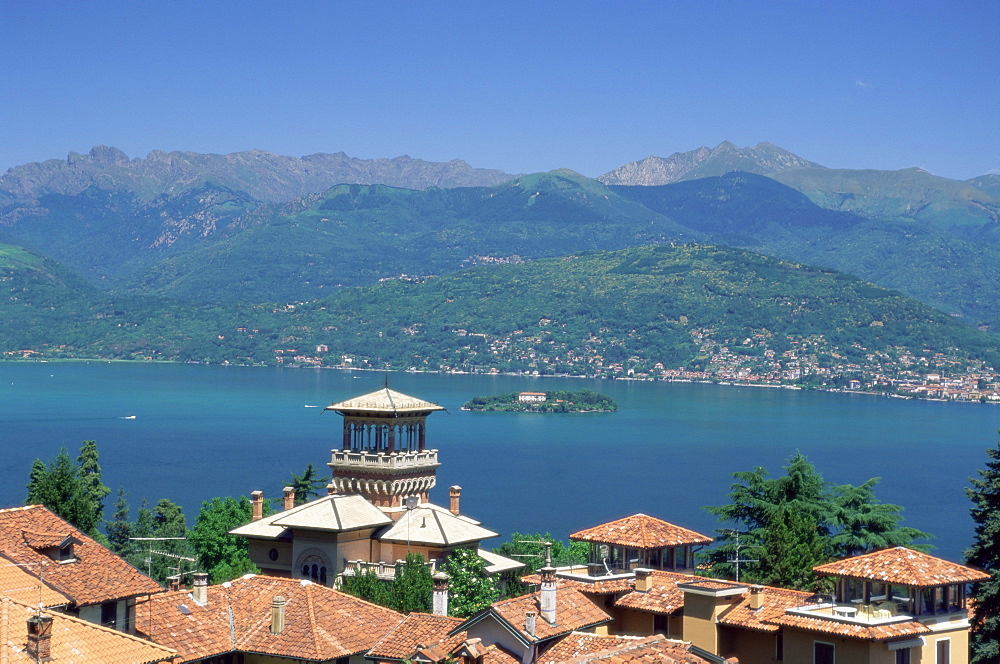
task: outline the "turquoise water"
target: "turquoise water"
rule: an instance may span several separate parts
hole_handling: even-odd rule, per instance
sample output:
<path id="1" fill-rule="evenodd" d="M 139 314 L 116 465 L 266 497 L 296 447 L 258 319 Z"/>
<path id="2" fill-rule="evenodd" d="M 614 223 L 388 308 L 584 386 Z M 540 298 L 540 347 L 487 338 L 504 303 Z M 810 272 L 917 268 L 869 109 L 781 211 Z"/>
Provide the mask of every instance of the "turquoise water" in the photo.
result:
<path id="1" fill-rule="evenodd" d="M 860 395 L 695 384 L 422 374 L 390 374 L 392 388 L 445 406 L 449 411 L 430 416 L 427 444 L 440 450 L 441 466 L 432 499 L 446 505 L 448 485 L 463 486 L 462 510 L 499 533 L 549 531 L 559 536 L 638 511 L 711 535 L 718 524 L 702 507 L 725 503 L 733 472 L 763 466 L 776 475 L 796 449 L 807 455 L 829 482 L 856 484 L 880 476 L 879 499 L 905 506 L 906 523 L 934 534 L 935 554 L 958 560 L 973 531 L 964 487 L 986 460 L 985 450 L 997 441 L 1000 407 L 899 400 Z M 107 485 L 126 488 L 134 511 L 143 497 L 153 504 L 163 496 L 183 505 L 191 524 L 202 501 L 215 496 L 248 494 L 257 488 L 277 497 L 293 472 L 300 473 L 309 461 L 323 469 L 340 437 L 340 416 L 321 412 L 324 405 L 382 387 L 383 374 L 321 370 L 91 362 L 87 363 L 0 363 L 0 506 L 22 502 L 32 459 L 50 460 L 64 445 L 75 458 L 82 440 L 97 440 Z M 472 396 L 517 390 L 580 389 L 586 387 L 608 394 L 619 402 L 616 414 L 544 415 L 464 412 L 458 409 Z"/>

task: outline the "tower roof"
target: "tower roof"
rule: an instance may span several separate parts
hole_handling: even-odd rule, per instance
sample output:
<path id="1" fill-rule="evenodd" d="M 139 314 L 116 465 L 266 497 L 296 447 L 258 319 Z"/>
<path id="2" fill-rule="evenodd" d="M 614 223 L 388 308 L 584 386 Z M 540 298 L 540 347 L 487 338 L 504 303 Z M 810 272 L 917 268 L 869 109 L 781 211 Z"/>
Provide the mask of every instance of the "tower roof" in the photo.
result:
<path id="1" fill-rule="evenodd" d="M 711 538 L 645 514 L 636 514 L 618 520 L 603 524 L 571 534 L 570 539 L 576 541 L 585 541 L 641 549 L 654 549 L 690 545 L 708 544 L 712 542 Z"/>
<path id="2" fill-rule="evenodd" d="M 415 398 L 385 387 L 375 391 L 327 406 L 324 410 L 331 410 L 343 413 L 375 412 L 380 413 L 409 414 L 446 410 L 441 406 L 430 402 Z"/>
<path id="3" fill-rule="evenodd" d="M 989 574 L 904 547 L 894 547 L 814 567 L 813 571 L 818 574 L 876 581 L 914 587 L 925 587 L 982 581 L 989 578 Z"/>

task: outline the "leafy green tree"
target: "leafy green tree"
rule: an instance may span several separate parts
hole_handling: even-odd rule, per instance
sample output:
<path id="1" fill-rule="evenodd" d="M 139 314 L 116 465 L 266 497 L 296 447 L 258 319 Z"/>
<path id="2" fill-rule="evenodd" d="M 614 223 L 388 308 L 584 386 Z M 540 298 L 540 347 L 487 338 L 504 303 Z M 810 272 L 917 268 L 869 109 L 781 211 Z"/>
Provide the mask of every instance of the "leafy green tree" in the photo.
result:
<path id="1" fill-rule="evenodd" d="M 537 572 L 545 563 L 545 547 L 539 542 L 551 542 L 550 552 L 552 564 L 555 567 L 584 564 L 588 563 L 589 545 L 585 542 L 571 542 L 567 544 L 548 533 L 526 533 L 513 532 L 510 536 L 510 540 L 493 549 L 493 552 L 521 562 L 525 567 L 503 573 L 498 580 L 498 585 L 502 590 L 502 594 L 506 597 L 518 596 L 527 592 L 528 586 L 520 582 L 520 577 L 531 572 Z"/>
<path id="2" fill-rule="evenodd" d="M 229 497 L 212 499 L 203 503 L 190 534 L 189 540 L 198 560 L 198 567 L 210 574 L 210 583 L 221 583 L 251 572 L 255 573 L 260 572 L 250 560 L 247 539 L 231 534 L 227 531 L 252 521 L 252 504 L 245 496 L 238 499 Z"/>
<path id="3" fill-rule="evenodd" d="M 119 488 L 115 505 L 115 510 L 111 520 L 106 523 L 105 527 L 110 549 L 119 556 L 124 556 L 131 549 L 130 537 L 132 537 L 133 525 L 129 521 L 129 507 L 126 493 L 124 488 Z"/>
<path id="4" fill-rule="evenodd" d="M 902 506 L 880 502 L 875 496 L 874 488 L 880 479 L 872 478 L 858 486 L 846 485 L 835 487 L 831 523 L 835 532 L 831 539 L 832 553 L 835 558 L 845 558 L 888 547 L 905 546 L 925 551 L 929 546 L 912 544 L 915 540 L 930 538 L 929 534 L 911 527 L 900 526 Z"/>
<path id="5" fill-rule="evenodd" d="M 801 512 L 788 505 L 780 505 L 771 516 L 770 524 L 763 536 L 763 544 L 757 580 L 764 584 L 790 588 L 820 590 L 820 583 L 812 572 L 812 568 L 829 561 L 830 540 L 821 535 L 816 519 L 806 512 Z"/>
<path id="6" fill-rule="evenodd" d="M 468 617 L 487 607 L 499 598 L 499 592 L 494 581 L 486 572 L 486 563 L 473 549 L 459 549 L 448 555 L 442 566 L 442 571 L 449 575 L 449 614 L 458 617 Z"/>
<path id="7" fill-rule="evenodd" d="M 965 491 L 973 503 L 971 514 L 976 527 L 973 545 L 965 552 L 967 563 L 990 574 L 990 579 L 973 585 L 971 595 L 976 602 L 972 617 L 971 645 L 973 653 L 972 664 L 986 664 L 1000 661 L 1000 442 L 995 447 L 987 450 L 988 458 L 985 469 L 978 470 L 979 478 L 970 479 L 972 486 Z"/>
<path id="8" fill-rule="evenodd" d="M 390 587 L 391 601 L 391 608 L 402 613 L 419 612 L 430 612 L 432 608 L 433 581 L 431 572 L 423 557 L 419 554 L 411 552 L 407 554 L 405 561 L 396 567 L 395 578 Z"/>
<path id="9" fill-rule="evenodd" d="M 343 577 L 341 588 L 342 591 L 378 605 L 389 607 L 393 601 L 388 581 L 380 580 L 373 569 L 368 569 L 364 573 Z"/>

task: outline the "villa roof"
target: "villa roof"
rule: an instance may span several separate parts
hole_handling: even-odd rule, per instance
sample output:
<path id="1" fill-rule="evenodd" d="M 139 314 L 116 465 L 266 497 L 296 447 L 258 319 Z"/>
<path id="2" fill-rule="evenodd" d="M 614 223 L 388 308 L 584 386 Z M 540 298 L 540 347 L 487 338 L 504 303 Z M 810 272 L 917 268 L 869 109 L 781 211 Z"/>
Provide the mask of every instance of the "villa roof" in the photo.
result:
<path id="1" fill-rule="evenodd" d="M 137 612 L 137 629 L 156 642 L 175 648 L 186 662 L 229 652 L 249 652 L 314 661 L 326 661 L 367 651 L 404 618 L 399 613 L 307 580 L 297 580 L 255 575 L 247 575 L 234 581 L 207 587 L 207 603 L 199 606 L 186 591 L 163 593 L 142 602 Z M 272 600 L 278 596 L 285 597 L 285 628 L 277 635 L 271 632 Z"/>
<path id="2" fill-rule="evenodd" d="M 151 664 L 155 662 L 173 661 L 176 655 L 175 651 L 163 646 L 71 616 L 56 612 L 44 614 L 52 618 L 50 642 L 50 657 L 52 662 L 100 662 L 104 664 Z M 3 661 L 12 664 L 36 664 L 37 658 L 25 649 L 28 635 L 28 619 L 38 613 L 28 605 L 5 597 L 0 600 L 0 634 L 4 634 L 4 642 L 0 644 L 3 649 Z"/>
<path id="3" fill-rule="evenodd" d="M 772 623 L 785 627 L 791 627 L 841 636 L 872 641 L 883 641 L 906 636 L 912 636 L 928 633 L 932 630 L 918 621 L 911 620 L 877 625 L 869 625 L 836 621 L 818 617 L 807 616 L 791 613 L 783 613 L 770 619 Z"/>
<path id="4" fill-rule="evenodd" d="M 98 604 L 108 601 L 161 592 L 163 587 L 42 505 L 27 506 L 0 510 L 0 553 L 12 563 L 22 566 L 23 571 L 34 576 L 41 574 L 45 584 L 79 606 Z M 73 560 L 61 563 L 54 560 L 45 552 L 69 539 L 73 542 Z"/>
<path id="5" fill-rule="evenodd" d="M 37 574 L 33 574 L 25 569 L 4 556 L 0 555 L 0 595 L 7 598 L 35 607 L 41 605 L 45 607 L 61 606 L 70 604 L 72 600 L 67 596 L 42 581 Z"/>
<path id="6" fill-rule="evenodd" d="M 490 616 L 504 624 L 525 645 L 546 641 L 570 632 L 580 630 L 610 621 L 612 617 L 573 587 L 563 587 L 558 589 L 556 596 L 556 624 L 551 624 L 542 618 L 540 610 L 540 592 L 533 593 L 496 602 L 486 609 L 470 618 L 462 625 L 468 631 L 477 623 Z M 529 634 L 525 628 L 525 614 L 530 611 L 537 614 L 535 634 Z"/>
<path id="7" fill-rule="evenodd" d="M 700 545 L 712 543 L 712 538 L 693 531 L 644 514 L 636 514 L 631 516 L 583 530 L 570 535 L 571 540 L 592 542 L 641 549 L 656 549 L 688 545 Z"/>
<path id="8" fill-rule="evenodd" d="M 653 583 L 648 591 L 636 591 L 632 587 L 630 592 L 617 599 L 613 604 L 617 607 L 623 607 L 642 611 L 666 614 L 672 613 L 684 607 L 684 593 L 676 584 L 704 579 L 690 575 L 654 570 L 649 572 L 649 580 Z"/>
<path id="9" fill-rule="evenodd" d="M 582 664 L 590 662 L 612 662 L 616 664 L 645 663 L 654 664 L 703 664 L 709 660 L 691 651 L 691 643 L 668 639 L 662 635 L 655 635 L 643 637 L 615 636 L 603 636 L 586 633 L 573 633 L 546 651 L 539 659 L 539 664 Z"/>
<path id="10" fill-rule="evenodd" d="M 750 593 L 746 592 L 723 613 L 719 617 L 718 622 L 725 625 L 767 632 L 777 632 L 781 628 L 773 621 L 785 615 L 786 610 L 804 605 L 812 594 L 808 592 L 761 586 L 762 600 L 761 608 L 755 610 L 750 607 Z"/>
<path id="11" fill-rule="evenodd" d="M 412 414 L 435 411 L 444 410 L 444 407 L 419 399 L 401 393 L 386 387 L 370 393 L 329 405 L 324 409 L 342 412 L 371 412 L 401 414 Z"/>
<path id="12" fill-rule="evenodd" d="M 457 516 L 449 511 L 431 504 L 425 503 L 407 511 L 387 530 L 378 536 L 379 541 L 406 542 L 438 546 L 452 546 L 480 541 L 488 538 L 497 537 L 497 533 L 482 527 L 473 520 Z"/>
<path id="13" fill-rule="evenodd" d="M 446 638 L 449 632 L 464 622 L 461 618 L 448 617 L 422 613 L 411 613 L 384 635 L 366 656 L 370 659 L 406 659 L 411 655 L 419 644 L 437 643 Z M 451 637 L 460 642 L 465 635 L 463 631 L 460 636 Z"/>
<path id="14" fill-rule="evenodd" d="M 830 563 L 812 568 L 814 572 L 821 575 L 845 577 L 915 587 L 928 587 L 988 580 L 989 574 L 904 547 L 895 547 Z"/>
<path id="15" fill-rule="evenodd" d="M 288 510 L 276 513 L 231 530 L 230 534 L 269 539 L 278 539 L 290 528 L 337 532 L 379 527 L 393 523 L 392 519 L 359 494 L 325 496 Z"/>

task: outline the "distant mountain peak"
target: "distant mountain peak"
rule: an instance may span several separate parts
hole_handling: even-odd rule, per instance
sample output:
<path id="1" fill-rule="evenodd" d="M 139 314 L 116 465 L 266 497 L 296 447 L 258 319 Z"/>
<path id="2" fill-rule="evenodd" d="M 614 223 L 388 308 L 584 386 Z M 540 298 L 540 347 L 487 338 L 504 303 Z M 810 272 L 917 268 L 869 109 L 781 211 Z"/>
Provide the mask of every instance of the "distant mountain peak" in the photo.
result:
<path id="1" fill-rule="evenodd" d="M 666 158 L 650 156 L 640 161 L 630 163 L 596 178 L 606 184 L 647 186 L 669 184 L 680 181 L 721 175 L 737 170 L 766 175 L 791 168 L 824 168 L 820 165 L 809 161 L 772 144 L 765 142 L 746 148 L 740 148 L 729 140 L 725 140 L 713 148 L 703 146 L 689 152 L 675 153 Z"/>

